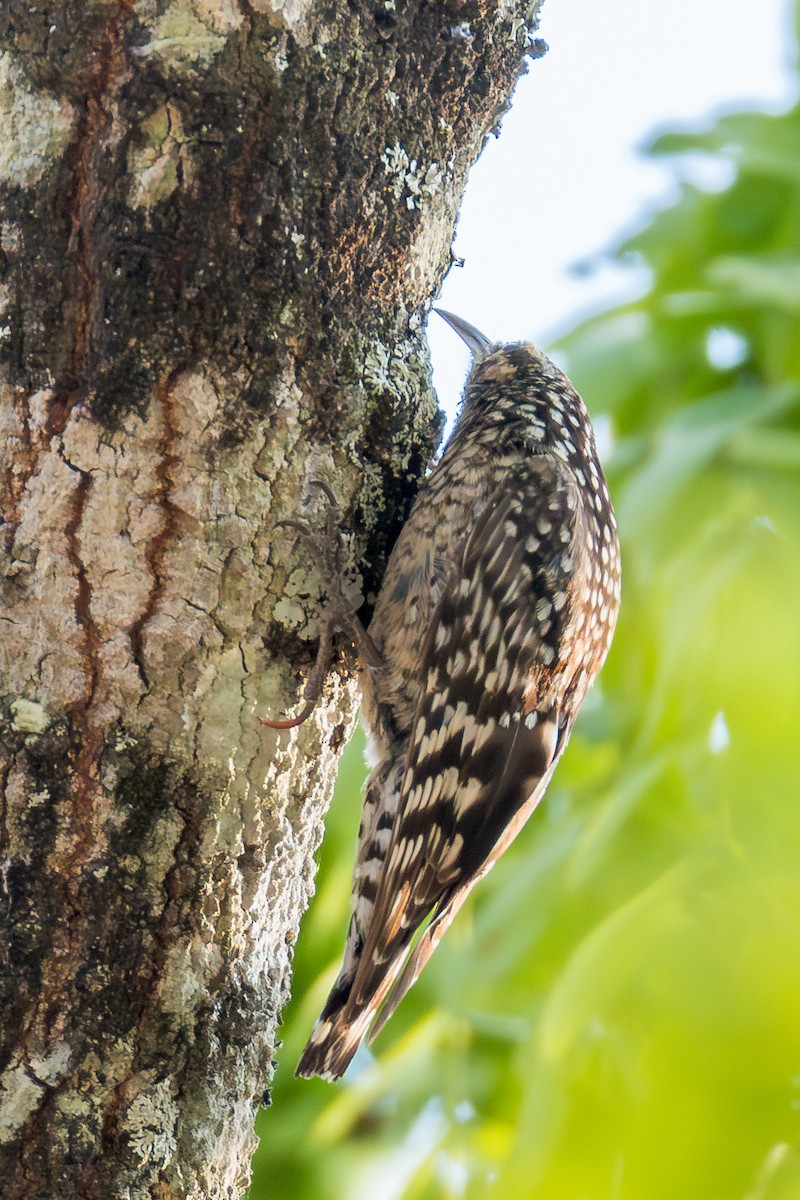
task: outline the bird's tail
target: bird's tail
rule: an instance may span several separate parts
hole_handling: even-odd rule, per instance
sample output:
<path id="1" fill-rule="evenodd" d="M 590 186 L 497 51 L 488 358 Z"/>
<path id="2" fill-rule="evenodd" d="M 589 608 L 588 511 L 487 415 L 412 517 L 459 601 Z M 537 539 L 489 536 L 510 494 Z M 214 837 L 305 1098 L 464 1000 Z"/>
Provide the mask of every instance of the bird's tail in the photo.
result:
<path id="1" fill-rule="evenodd" d="M 308 1078 L 318 1076 L 329 1081 L 337 1080 L 344 1073 L 362 1041 L 371 1021 L 375 1010 L 370 1007 L 365 1008 L 353 1019 L 348 1014 L 344 1005 L 337 1010 L 321 1016 L 317 1022 L 296 1069 L 296 1076 Z"/>
<path id="2" fill-rule="evenodd" d="M 313 1031 L 296 1070 L 296 1075 L 302 1077 L 319 1076 L 330 1081 L 340 1078 L 351 1061 L 403 966 L 410 937 L 410 930 L 394 950 L 393 956 L 386 962 L 361 961 L 355 975 L 337 979 Z"/>

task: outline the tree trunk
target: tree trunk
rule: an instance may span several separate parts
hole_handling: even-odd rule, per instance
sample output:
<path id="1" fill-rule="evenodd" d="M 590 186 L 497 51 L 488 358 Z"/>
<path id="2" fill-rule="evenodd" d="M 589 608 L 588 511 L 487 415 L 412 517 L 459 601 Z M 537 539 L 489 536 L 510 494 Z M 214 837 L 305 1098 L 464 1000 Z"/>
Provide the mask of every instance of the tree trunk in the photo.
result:
<path id="1" fill-rule="evenodd" d="M 431 454 L 439 427 L 421 326 L 427 305 L 442 281 L 466 172 L 506 105 L 528 54 L 537 4 L 475 0 L 324 3 L 311 0 L 52 0 L 36 6 L 11 0 L 3 5 L 0 62 L 0 350 L 2 402 L 2 607 L 0 615 L 1 854 L 0 1190 L 4 1198 L 238 1197 L 247 1182 L 255 1109 L 271 1073 L 277 1020 L 288 993 L 292 944 L 313 883 L 314 859 L 339 751 L 352 726 L 357 695 L 346 662 L 338 661 L 312 721 L 280 736 L 260 728 L 255 714 L 280 715 L 297 700 L 315 647 L 320 582 L 287 518 L 323 526 L 322 479 L 339 499 L 367 597 L 378 585 L 385 557 Z"/>

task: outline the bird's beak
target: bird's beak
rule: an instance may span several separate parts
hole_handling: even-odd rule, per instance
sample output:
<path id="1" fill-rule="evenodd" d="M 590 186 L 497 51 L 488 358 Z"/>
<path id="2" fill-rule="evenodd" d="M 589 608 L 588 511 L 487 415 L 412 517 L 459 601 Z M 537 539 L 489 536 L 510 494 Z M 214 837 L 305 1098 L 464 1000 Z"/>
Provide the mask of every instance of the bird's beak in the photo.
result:
<path id="1" fill-rule="evenodd" d="M 437 308 L 433 310 L 448 323 L 467 345 L 475 357 L 482 355 L 493 348 L 493 343 L 473 326 L 461 318 L 441 308 Z"/>

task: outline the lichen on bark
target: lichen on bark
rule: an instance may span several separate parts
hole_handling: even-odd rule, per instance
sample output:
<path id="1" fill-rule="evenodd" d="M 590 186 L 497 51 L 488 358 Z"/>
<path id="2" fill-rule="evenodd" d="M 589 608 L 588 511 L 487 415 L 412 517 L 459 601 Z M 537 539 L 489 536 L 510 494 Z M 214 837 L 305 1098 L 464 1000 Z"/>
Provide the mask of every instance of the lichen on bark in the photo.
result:
<path id="1" fill-rule="evenodd" d="M 344 646 L 312 722 L 288 734 L 264 733 L 255 716 L 291 707 L 313 658 L 322 583 L 285 519 L 325 523 L 317 479 L 330 485 L 341 506 L 369 606 L 394 538 L 434 449 L 439 427 L 422 326 L 449 261 L 449 246 L 467 170 L 506 106 L 532 44 L 535 3 L 414 3 L 197 0 L 62 0 L 34 8 L 9 0 L 0 18 L 0 480 L 0 721 L 1 765 L 0 1180 L 5 1197 L 238 1197 L 246 1184 L 255 1108 L 270 1075 L 299 920 L 307 902 L 338 754 L 352 727 L 357 696 Z"/>

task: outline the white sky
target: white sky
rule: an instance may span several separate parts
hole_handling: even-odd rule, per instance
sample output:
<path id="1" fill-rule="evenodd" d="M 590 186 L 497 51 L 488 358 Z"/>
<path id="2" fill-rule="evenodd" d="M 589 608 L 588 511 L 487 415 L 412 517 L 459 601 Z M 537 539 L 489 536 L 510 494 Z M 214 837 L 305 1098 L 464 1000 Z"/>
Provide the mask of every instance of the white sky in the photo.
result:
<path id="1" fill-rule="evenodd" d="M 778 111 L 793 103 L 791 0 L 618 0 L 545 0 L 539 33 L 551 47 L 544 59 L 534 62 L 519 85 L 499 140 L 491 139 L 471 174 L 454 249 L 465 261 L 464 269 L 452 268 L 439 302 L 499 341 L 530 340 L 543 344 L 572 317 L 595 309 L 602 299 L 622 298 L 631 284 L 609 268 L 583 278 L 570 273 L 570 267 L 610 245 L 674 192 L 674 168 L 645 160 L 636 150 L 657 130 L 705 127 L 716 112 L 754 105 Z M 470 357 L 446 325 L 434 317 L 428 322 L 436 385 L 443 408 L 453 414 Z"/>

